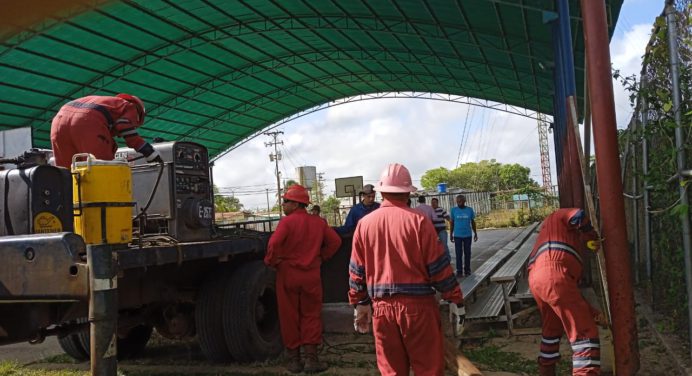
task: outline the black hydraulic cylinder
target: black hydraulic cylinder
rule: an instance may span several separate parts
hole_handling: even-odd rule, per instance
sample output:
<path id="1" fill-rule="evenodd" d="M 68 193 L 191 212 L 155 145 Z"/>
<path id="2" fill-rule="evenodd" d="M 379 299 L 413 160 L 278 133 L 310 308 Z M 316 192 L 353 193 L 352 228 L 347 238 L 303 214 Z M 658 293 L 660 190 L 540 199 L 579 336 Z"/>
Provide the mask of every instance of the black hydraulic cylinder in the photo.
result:
<path id="1" fill-rule="evenodd" d="M 91 375 L 96 376 L 116 376 L 117 372 L 117 278 L 113 257 L 114 253 L 109 245 L 105 244 L 87 245 L 87 259 L 89 267 L 90 287 L 89 312 L 90 332 L 90 347 Z"/>

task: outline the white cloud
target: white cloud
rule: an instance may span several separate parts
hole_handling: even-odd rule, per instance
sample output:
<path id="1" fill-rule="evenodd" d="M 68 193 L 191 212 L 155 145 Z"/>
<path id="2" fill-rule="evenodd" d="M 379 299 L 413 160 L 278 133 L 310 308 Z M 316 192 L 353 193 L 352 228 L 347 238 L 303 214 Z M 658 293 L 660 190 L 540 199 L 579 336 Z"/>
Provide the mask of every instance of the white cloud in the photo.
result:
<path id="1" fill-rule="evenodd" d="M 363 175 L 365 182 L 376 182 L 382 169 L 390 162 L 401 162 L 409 168 L 415 180 L 419 180 L 425 171 L 437 167 L 455 168 L 469 105 L 440 101 L 408 99 L 377 99 L 344 104 L 302 117 L 281 127 L 285 134 L 280 137 L 284 143 L 280 148 L 284 158 L 279 165 L 283 178 L 295 178 L 295 167 L 306 165 L 316 166 L 318 172 L 324 172 L 327 195 L 333 192 L 335 178 Z M 542 184 L 537 126 L 534 120 L 501 112 L 472 107 L 461 162 L 476 162 L 486 159 L 494 159 L 502 163 L 518 163 L 530 168 L 533 179 Z M 275 190 L 274 163 L 270 162 L 268 155 L 274 151 L 263 144 L 272 140 L 267 136 L 260 136 L 229 153 L 216 162 L 214 177 L 216 186 L 232 188 L 246 208 L 253 209 L 266 207 L 266 189 Z M 616 35 L 611 44 L 613 66 L 626 75 L 639 73 L 642 55 L 650 33 L 650 25 L 637 25 Z M 632 112 L 621 84 L 614 83 L 617 118 L 619 127 L 626 126 Z M 549 134 L 553 185 L 556 184 L 553 135 Z"/>
<path id="2" fill-rule="evenodd" d="M 611 54 L 611 61 L 613 68 L 620 71 L 621 75 L 626 76 L 636 75 L 638 80 L 640 76 L 642 59 L 651 34 L 652 25 L 640 24 L 632 27 L 620 33 L 616 33 L 612 39 L 610 44 Z M 614 79 L 613 82 L 615 105 L 616 116 L 618 128 L 626 128 L 629 121 L 632 115 L 633 110 L 629 102 L 629 93 L 623 87 L 621 83 Z"/>

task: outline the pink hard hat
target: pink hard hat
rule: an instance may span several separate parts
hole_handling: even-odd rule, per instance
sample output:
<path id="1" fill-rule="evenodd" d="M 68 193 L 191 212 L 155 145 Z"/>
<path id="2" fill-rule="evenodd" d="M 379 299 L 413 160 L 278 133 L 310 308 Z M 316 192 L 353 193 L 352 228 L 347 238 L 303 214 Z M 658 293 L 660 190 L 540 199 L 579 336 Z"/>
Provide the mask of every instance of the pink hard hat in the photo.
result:
<path id="1" fill-rule="evenodd" d="M 418 191 L 416 187 L 412 185 L 411 175 L 406 167 L 398 163 L 392 163 L 381 174 L 380 180 L 375 190 L 380 192 L 391 193 L 400 193 L 413 192 Z"/>
<path id="2" fill-rule="evenodd" d="M 300 185 L 296 184 L 287 188 L 285 193 L 283 196 L 284 199 L 301 203 L 306 205 L 310 203 L 309 198 L 309 194 L 305 187 Z"/>

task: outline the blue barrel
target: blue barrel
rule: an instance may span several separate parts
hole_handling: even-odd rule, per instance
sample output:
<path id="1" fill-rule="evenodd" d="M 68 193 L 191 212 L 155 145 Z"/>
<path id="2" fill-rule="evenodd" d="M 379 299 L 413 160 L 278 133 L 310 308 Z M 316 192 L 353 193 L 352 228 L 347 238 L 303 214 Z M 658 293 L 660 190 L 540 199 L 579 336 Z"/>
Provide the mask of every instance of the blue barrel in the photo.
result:
<path id="1" fill-rule="evenodd" d="M 438 193 L 446 193 L 447 191 L 447 183 L 440 183 L 438 184 L 437 185 L 437 189 Z"/>

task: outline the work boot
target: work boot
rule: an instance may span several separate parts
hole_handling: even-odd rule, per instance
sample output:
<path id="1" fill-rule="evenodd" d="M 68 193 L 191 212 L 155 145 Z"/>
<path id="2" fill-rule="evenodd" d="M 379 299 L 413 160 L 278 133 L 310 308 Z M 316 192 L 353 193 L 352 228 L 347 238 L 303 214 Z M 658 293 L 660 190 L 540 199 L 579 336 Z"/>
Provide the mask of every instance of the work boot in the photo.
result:
<path id="1" fill-rule="evenodd" d="M 289 372 L 294 373 L 299 373 L 303 371 L 303 364 L 301 360 L 300 351 L 300 347 L 293 349 L 286 349 L 287 360 L 286 367 L 285 367 Z"/>
<path id="2" fill-rule="evenodd" d="M 304 371 L 307 373 L 315 373 L 322 372 L 328 369 L 330 367 L 325 363 L 319 362 L 317 351 L 317 345 L 311 344 L 313 345 L 304 345 L 305 355 L 305 364 Z"/>
<path id="3" fill-rule="evenodd" d="M 556 364 L 546 365 L 539 364 L 539 376 L 555 376 L 556 374 Z"/>

